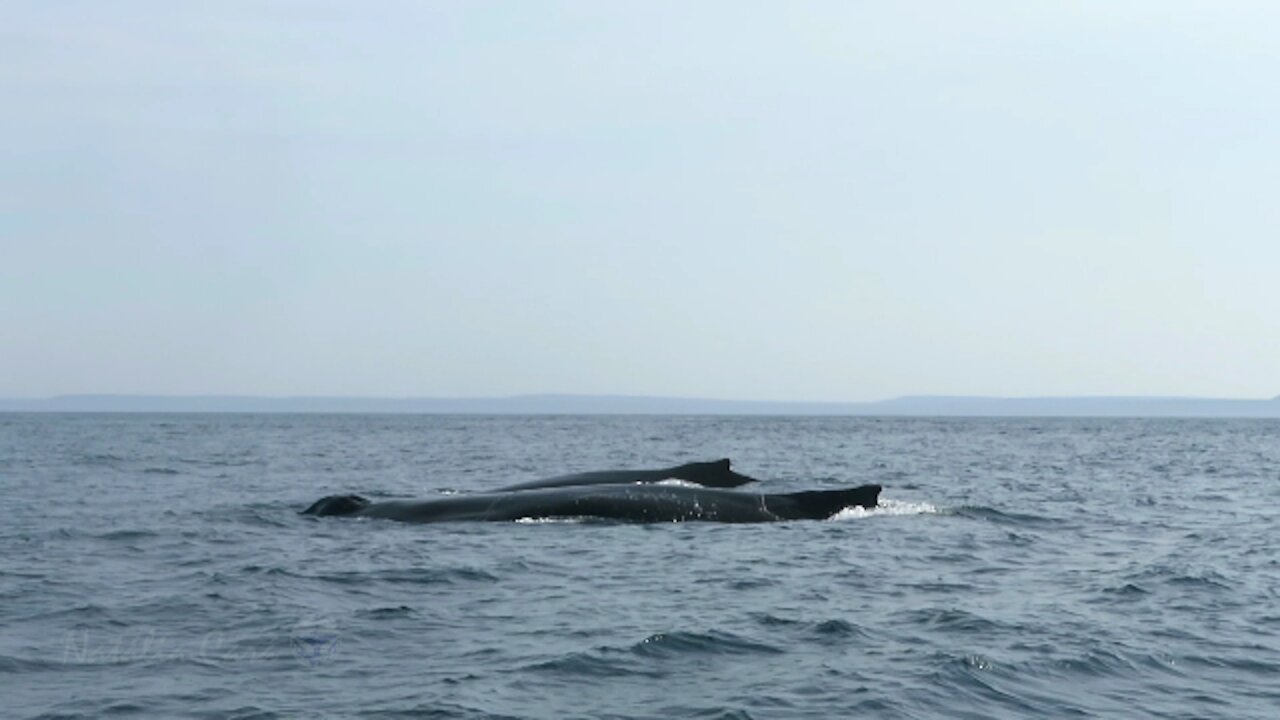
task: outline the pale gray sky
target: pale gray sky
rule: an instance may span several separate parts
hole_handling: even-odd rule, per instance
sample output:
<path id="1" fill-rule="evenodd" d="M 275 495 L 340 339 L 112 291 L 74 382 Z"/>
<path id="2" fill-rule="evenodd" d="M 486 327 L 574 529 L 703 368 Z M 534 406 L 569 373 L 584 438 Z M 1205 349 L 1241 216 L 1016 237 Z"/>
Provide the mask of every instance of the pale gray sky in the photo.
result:
<path id="1" fill-rule="evenodd" d="M 763 399 L 866 400 L 907 394 L 1275 396 L 1280 386 L 1280 2 L 1068 2 L 339 2 L 248 0 L 209 3 L 8 1 L 0 28 L 0 397 L 84 392 L 413 395 L 494 395 L 531 392 L 629 393 Z"/>

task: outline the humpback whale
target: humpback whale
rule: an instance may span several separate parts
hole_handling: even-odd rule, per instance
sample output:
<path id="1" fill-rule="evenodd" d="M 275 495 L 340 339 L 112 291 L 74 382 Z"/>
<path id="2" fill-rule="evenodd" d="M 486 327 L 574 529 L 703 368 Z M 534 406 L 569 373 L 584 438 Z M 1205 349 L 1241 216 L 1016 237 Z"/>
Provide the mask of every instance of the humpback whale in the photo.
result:
<path id="1" fill-rule="evenodd" d="M 730 460 L 726 458 L 715 461 L 688 463 L 670 468 L 653 470 L 619 470 L 584 472 L 529 481 L 499 488 L 498 492 L 525 490 L 558 487 L 639 483 L 654 483 L 669 479 L 676 479 L 711 488 L 734 488 L 757 480 L 730 470 Z"/>
<path id="2" fill-rule="evenodd" d="M 570 518 L 587 517 L 636 522 L 708 521 L 742 523 L 828 518 L 846 507 L 876 507 L 881 487 L 875 484 L 845 489 L 808 491 L 779 494 L 764 494 L 682 486 L 635 484 L 613 484 L 544 488 L 446 497 L 427 500 L 397 500 L 373 502 L 357 495 L 326 496 L 301 512 L 307 515 L 368 517 L 413 522 L 484 521 L 511 521 L 526 518 Z"/>

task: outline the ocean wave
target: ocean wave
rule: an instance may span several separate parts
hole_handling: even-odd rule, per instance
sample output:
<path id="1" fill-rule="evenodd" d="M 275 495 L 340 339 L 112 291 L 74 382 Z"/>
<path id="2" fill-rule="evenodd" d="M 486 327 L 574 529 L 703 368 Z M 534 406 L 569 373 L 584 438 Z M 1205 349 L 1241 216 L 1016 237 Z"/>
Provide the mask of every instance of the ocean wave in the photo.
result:
<path id="1" fill-rule="evenodd" d="M 922 626 L 944 632 L 971 634 L 986 634 L 1018 628 L 1005 624 L 996 622 L 971 612 L 953 608 L 929 608 L 904 611 L 898 614 L 897 619 L 909 626 Z"/>
<path id="2" fill-rule="evenodd" d="M 127 461 L 125 457 L 111 453 L 90 453 L 79 456 L 76 460 L 74 464 L 89 466 L 111 466 Z"/>
<path id="3" fill-rule="evenodd" d="M 400 605 L 392 607 L 382 607 L 370 608 L 359 610 L 356 614 L 360 616 L 376 619 L 389 619 L 401 617 L 412 616 L 416 614 L 415 610 L 408 606 Z"/>
<path id="4" fill-rule="evenodd" d="M 662 717 L 673 717 L 690 718 L 694 720 L 752 720 L 753 716 L 741 709 L 720 707 L 684 706 L 669 706 L 661 708 Z"/>
<path id="5" fill-rule="evenodd" d="M 529 670 L 591 678 L 636 676 L 654 678 L 666 677 L 670 671 L 660 667 L 649 667 L 626 658 L 605 655 L 597 652 L 574 652 L 543 662 L 527 666 L 523 669 Z"/>
<path id="6" fill-rule="evenodd" d="M 1120 598 L 1135 599 L 1151 594 L 1151 591 L 1138 584 L 1130 582 L 1122 585 L 1104 588 L 1102 592 L 1106 594 Z"/>
<path id="7" fill-rule="evenodd" d="M 99 539 L 111 541 L 127 541 L 158 537 L 160 535 L 154 531 L 144 530 L 116 530 L 104 533 L 95 536 Z"/>
<path id="8" fill-rule="evenodd" d="M 858 637 L 865 637 L 867 634 L 865 630 L 856 624 L 842 619 L 831 619 L 815 622 L 810 625 L 811 632 L 817 637 L 824 640 L 839 639 Z"/>
<path id="9" fill-rule="evenodd" d="M 197 718 L 225 718 L 225 720 L 276 720 L 282 717 L 286 717 L 275 712 L 254 706 L 242 706 L 223 712 L 221 711 L 192 715 Z"/>
<path id="10" fill-rule="evenodd" d="M 1044 700 L 1021 688 L 1010 687 L 1010 680 L 1016 680 L 1016 669 L 986 654 L 975 653 L 960 655 L 949 653 L 937 653 L 932 660 L 939 667 L 934 676 L 935 691 L 947 696 L 951 702 L 972 703 L 989 707 L 995 706 L 1007 711 L 1011 710 L 1016 713 L 1015 717 L 1046 717 L 1061 714 L 1066 710 L 1059 701 Z M 1077 716 L 1085 714 L 1073 708 L 1068 714 Z"/>
<path id="11" fill-rule="evenodd" d="M 1233 584 L 1219 573 L 1210 571 L 1203 573 L 1177 574 L 1165 579 L 1168 584 L 1186 587 L 1215 590 L 1226 590 L 1231 588 Z"/>
<path id="12" fill-rule="evenodd" d="M 1237 583 L 1215 570 L 1190 568 L 1180 565 L 1167 565 L 1161 564 L 1150 566 L 1128 576 L 1129 584 L 1141 587 L 1136 583 L 1145 582 L 1149 584 L 1153 582 L 1186 590 L 1197 590 L 1220 591 L 1232 589 Z"/>
<path id="13" fill-rule="evenodd" d="M 630 676 L 653 678 L 669 677 L 673 671 L 667 662 L 686 656 L 717 655 L 771 655 L 782 654 L 784 650 L 775 646 L 726 632 L 695 633 L 679 631 L 652 635 L 628 647 L 605 646 L 589 651 L 569 652 L 551 659 L 524 666 L 524 670 L 544 672 L 587 678 L 623 677 Z"/>
<path id="14" fill-rule="evenodd" d="M 774 587 L 780 584 L 778 580 L 762 577 L 747 577 L 733 580 L 728 583 L 729 588 L 735 590 L 747 590 Z"/>
<path id="15" fill-rule="evenodd" d="M 1179 658 L 1178 662 L 1187 665 L 1198 665 L 1203 667 L 1225 669 L 1235 672 L 1253 673 L 1266 678 L 1272 678 L 1280 676 L 1280 661 L 1268 661 L 1245 657 L 1203 656 L 1199 655 L 1190 655 Z"/>
<path id="16" fill-rule="evenodd" d="M 398 708 L 365 710 L 351 714 L 355 717 L 384 720 L 523 720 L 517 716 L 498 714 L 468 706 L 449 703 L 432 702 L 399 709 Z"/>
<path id="17" fill-rule="evenodd" d="M 689 654 L 780 654 L 784 652 L 781 648 L 724 632 L 701 633 L 687 632 L 655 633 L 629 648 L 635 654 L 646 657 L 671 657 Z"/>
<path id="18" fill-rule="evenodd" d="M 10 673 L 11 674 L 36 673 L 62 669 L 67 665 L 63 663 L 39 658 L 27 658 L 5 655 L 0 655 L 0 674 Z"/>
<path id="19" fill-rule="evenodd" d="M 195 466 L 215 468 L 224 467 L 244 467 L 252 465 L 267 465 L 266 461 L 262 459 L 252 458 L 241 457 L 223 458 L 180 458 L 179 462 Z"/>
<path id="20" fill-rule="evenodd" d="M 813 639 L 821 641 L 866 636 L 868 632 L 860 626 L 845 619 L 835 618 L 809 621 L 786 618 L 767 613 L 760 613 L 755 618 L 757 623 L 764 627 L 777 630 L 788 629 L 797 631 L 801 634 L 809 636 Z"/>
<path id="21" fill-rule="evenodd" d="M 497 577 L 483 570 L 472 568 L 424 568 L 381 570 L 322 574 L 309 577 L 339 584 L 362 584 L 372 582 L 418 585 L 449 584 L 457 582 L 498 582 Z"/>
<path id="22" fill-rule="evenodd" d="M 984 520 L 998 524 L 1020 526 L 1039 527 L 1059 525 L 1063 522 L 1058 519 L 1046 516 L 1022 513 L 1009 512 L 986 506 L 962 506 L 949 513 L 961 517 Z"/>
<path id="23" fill-rule="evenodd" d="M 959 592 L 964 592 L 974 589 L 973 585 L 966 583 L 957 583 L 937 581 L 924 581 L 920 582 L 914 582 L 900 583 L 899 586 L 913 591 L 925 593 L 952 595 Z"/>
<path id="24" fill-rule="evenodd" d="M 1139 673 L 1138 665 L 1131 659 L 1121 654 L 1104 649 L 1095 649 L 1082 654 L 1078 657 L 1055 660 L 1051 666 L 1056 673 L 1072 677 L 1112 677 Z"/>
<path id="25" fill-rule="evenodd" d="M 17 618 L 25 623 L 49 621 L 53 620 L 81 622 L 93 621 L 100 624 L 119 624 L 119 622 L 113 619 L 113 610 L 107 607 L 92 603 L 84 603 L 69 607 L 61 607 L 50 609 L 42 609 L 32 614 Z"/>

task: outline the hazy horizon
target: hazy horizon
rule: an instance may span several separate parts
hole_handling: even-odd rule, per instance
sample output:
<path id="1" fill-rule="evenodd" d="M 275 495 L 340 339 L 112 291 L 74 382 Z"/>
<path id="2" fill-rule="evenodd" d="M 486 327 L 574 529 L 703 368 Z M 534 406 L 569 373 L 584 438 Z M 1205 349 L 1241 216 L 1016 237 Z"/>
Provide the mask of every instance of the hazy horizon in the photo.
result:
<path id="1" fill-rule="evenodd" d="M 419 414 L 442 415 L 709 415 L 962 417 L 1191 418 L 1259 418 L 1280 419 L 1280 397 L 1251 399 L 1143 397 L 1006 398 L 971 396 L 919 396 L 894 398 L 871 402 L 819 402 L 641 396 L 540 394 L 499 397 L 450 397 L 216 396 L 75 395 L 31 400 L 0 398 L 0 413 L 25 412 L 82 413 Z"/>
<path id="2" fill-rule="evenodd" d="M 1280 401 L 1280 395 L 1247 397 L 1232 397 L 1173 395 L 1027 395 L 1023 396 L 979 395 L 911 394 L 865 400 L 823 399 L 767 399 L 748 397 L 724 397 L 645 394 L 540 392 L 486 395 L 339 395 L 309 394 L 303 395 L 226 393 L 196 394 L 152 393 L 74 392 L 49 395 L 16 395 L 0 396 L 0 400 L 53 400 L 65 398 L 149 398 L 182 399 L 186 398 L 291 400 L 297 399 L 372 400 L 501 400 L 539 398 L 561 398 L 684 401 L 700 402 L 806 404 L 869 404 L 915 400 L 1038 401 L 1168 401 Z"/>
<path id="3" fill-rule="evenodd" d="M 1267 197 L 1280 172 L 1279 98 L 1267 89 L 1280 73 L 1279 5 L 1175 1 L 922 4 L 614 3 L 471 4 L 270 0 L 192 6 L 145 0 L 96 6 L 17 1 L 7 12 L 0 99 L 0 399 L 87 394 L 402 397 L 499 397 L 536 394 L 627 395 L 799 402 L 867 402 L 908 396 L 1273 398 L 1280 389 L 1279 209 Z"/>

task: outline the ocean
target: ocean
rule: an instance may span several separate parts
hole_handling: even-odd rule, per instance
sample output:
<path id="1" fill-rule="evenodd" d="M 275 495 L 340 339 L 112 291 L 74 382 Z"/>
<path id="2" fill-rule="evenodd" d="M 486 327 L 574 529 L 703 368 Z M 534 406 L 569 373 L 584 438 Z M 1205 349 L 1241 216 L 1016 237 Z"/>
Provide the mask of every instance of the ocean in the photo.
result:
<path id="1" fill-rule="evenodd" d="M 1064 718 L 1280 718 L 1280 420 L 872 418 L 806 417 L 106 414 L 5 414 L 0 423 L 0 716 L 7 718 Z M 663 466 L 722 457 L 770 492 L 881 483 L 882 508 L 844 511 L 830 520 L 749 525 L 570 521 L 417 524 L 300 516 L 297 512 L 327 493 L 423 498 L 581 470 Z"/>

